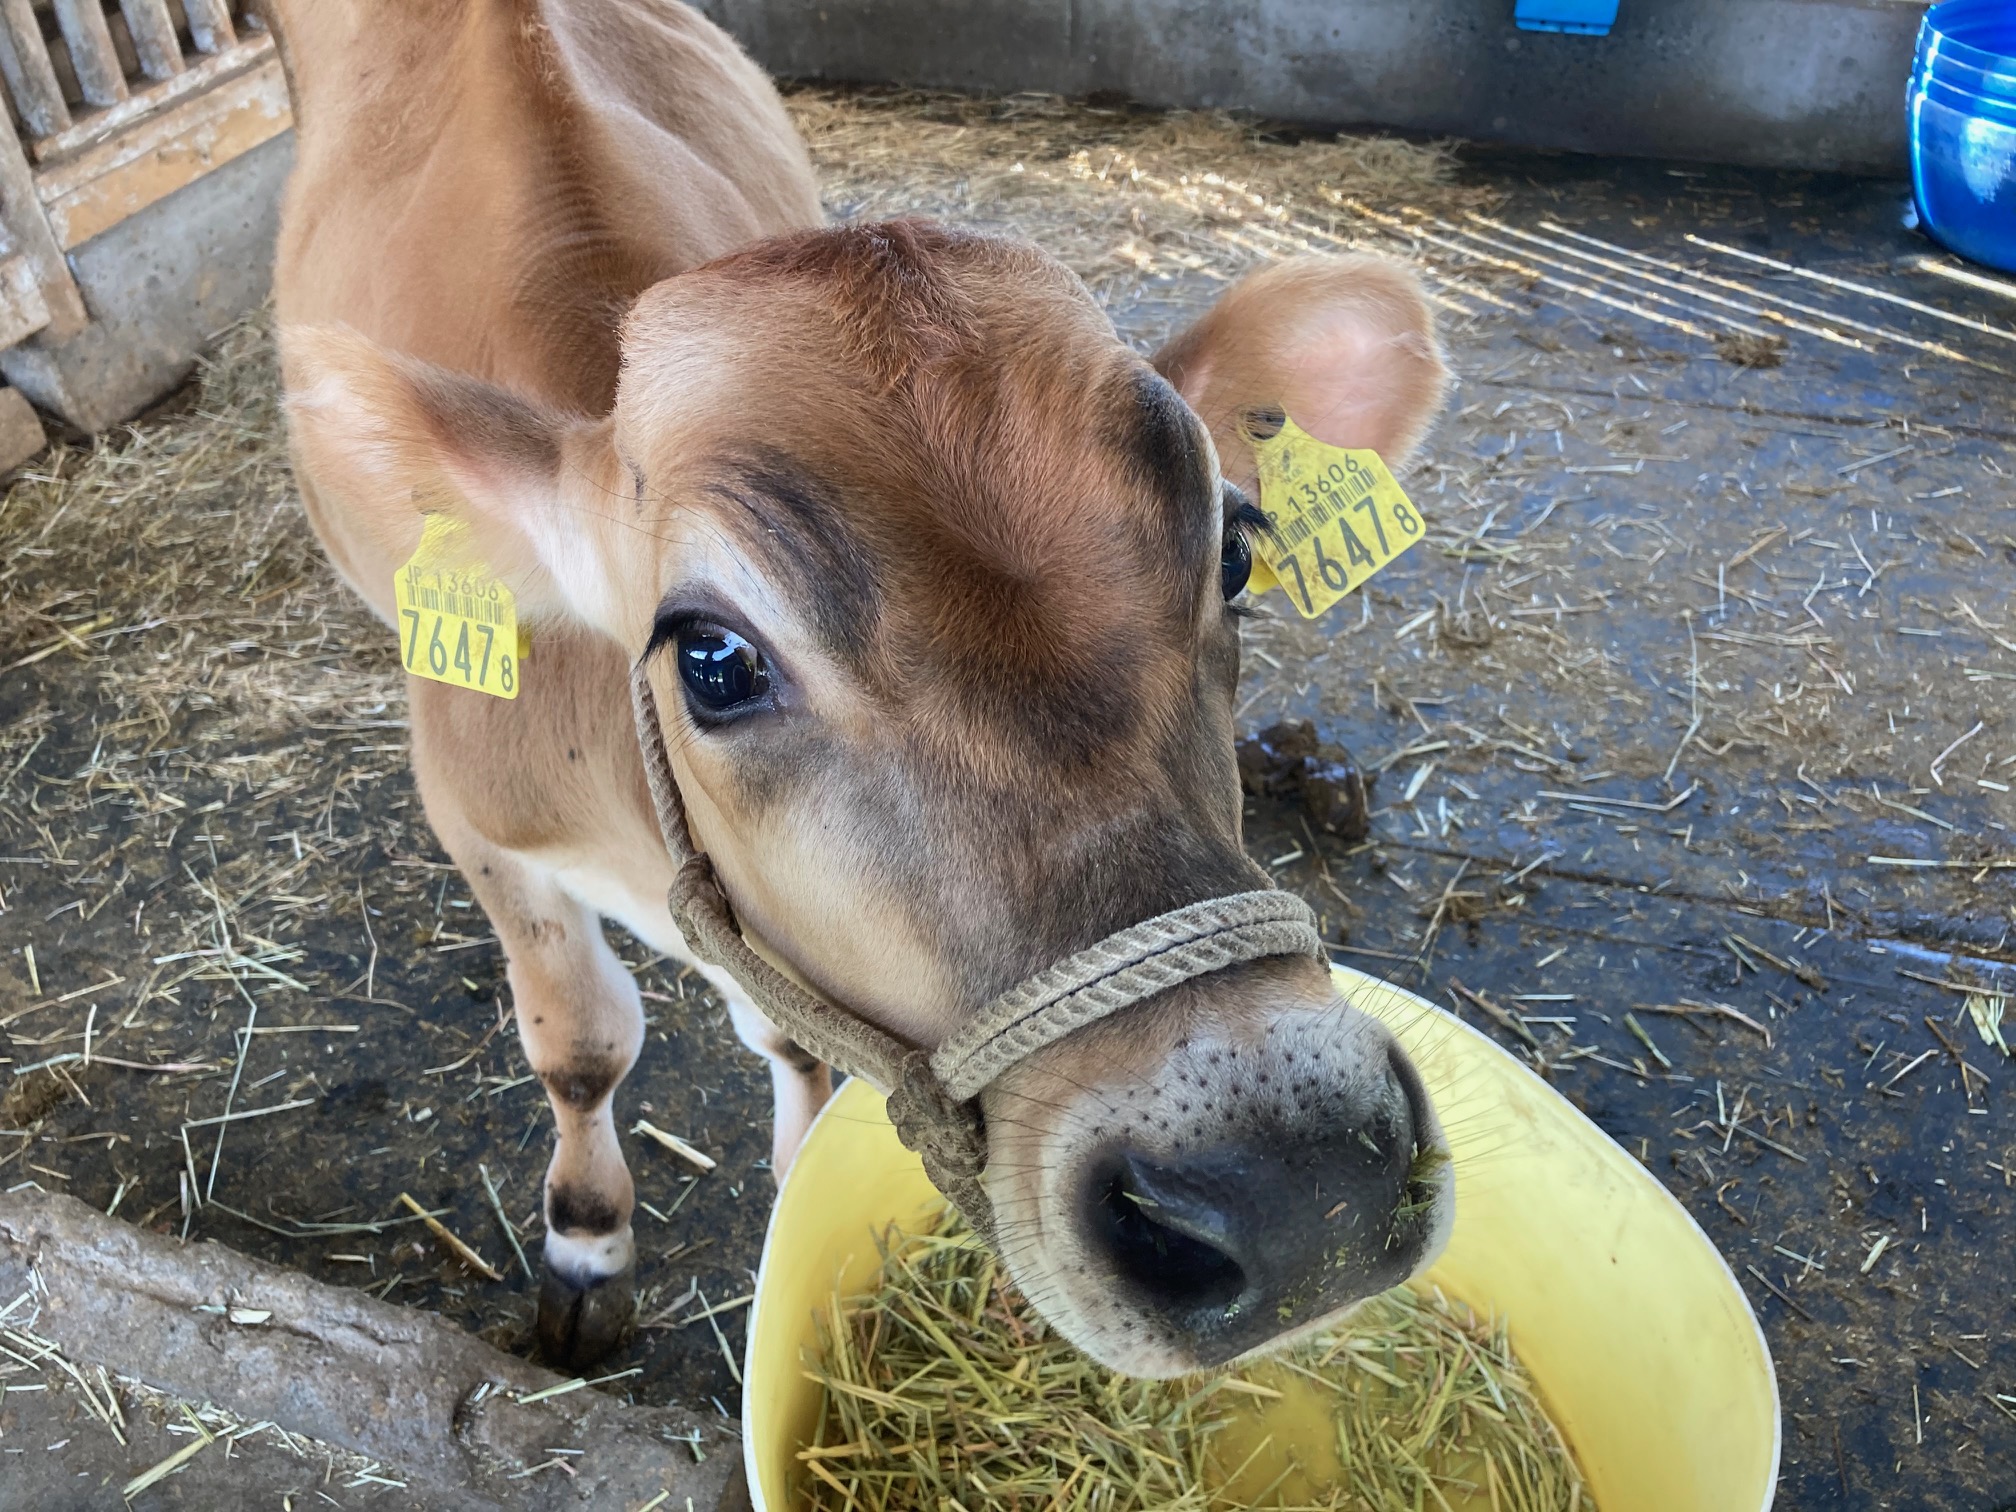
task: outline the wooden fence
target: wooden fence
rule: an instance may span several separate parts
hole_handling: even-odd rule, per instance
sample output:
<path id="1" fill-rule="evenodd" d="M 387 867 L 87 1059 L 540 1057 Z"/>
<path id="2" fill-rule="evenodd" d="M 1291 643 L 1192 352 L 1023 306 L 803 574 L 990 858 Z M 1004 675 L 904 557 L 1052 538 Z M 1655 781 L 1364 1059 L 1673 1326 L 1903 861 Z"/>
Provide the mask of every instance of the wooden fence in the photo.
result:
<path id="1" fill-rule="evenodd" d="M 292 125 L 287 89 L 272 37 L 230 0 L 0 0 L 0 78 L 12 132 L 0 134 L 0 350 L 28 340 L 61 344 L 83 333 L 93 317 L 69 256 L 74 249 L 279 134 Z M 36 422 L 21 395 L 7 389 L 0 405 L 0 468 L 17 462 L 22 418 Z"/>

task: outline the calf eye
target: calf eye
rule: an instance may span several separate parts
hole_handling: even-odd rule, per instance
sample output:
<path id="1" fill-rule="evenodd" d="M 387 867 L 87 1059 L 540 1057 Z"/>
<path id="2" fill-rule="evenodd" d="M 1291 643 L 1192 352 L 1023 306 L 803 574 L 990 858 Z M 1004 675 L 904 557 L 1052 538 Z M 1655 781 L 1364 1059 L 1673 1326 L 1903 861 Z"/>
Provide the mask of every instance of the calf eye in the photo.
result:
<path id="1" fill-rule="evenodd" d="M 1247 587 L 1253 565 L 1252 538 L 1255 531 L 1268 529 L 1267 518 L 1250 500 L 1244 492 L 1228 480 L 1222 483 L 1221 490 L 1225 521 L 1221 559 L 1221 585 L 1224 598 L 1229 602 Z"/>
<path id="2" fill-rule="evenodd" d="M 1225 533 L 1221 558 L 1221 585 L 1224 598 L 1230 601 L 1247 587 L 1252 567 L 1252 552 L 1251 545 L 1242 526 L 1235 524 L 1228 527 Z"/>
<path id="3" fill-rule="evenodd" d="M 701 621 L 681 625 L 675 636 L 675 655 L 682 683 L 696 708 L 709 713 L 724 713 L 762 698 L 769 691 L 770 679 L 761 654 L 742 635 Z"/>

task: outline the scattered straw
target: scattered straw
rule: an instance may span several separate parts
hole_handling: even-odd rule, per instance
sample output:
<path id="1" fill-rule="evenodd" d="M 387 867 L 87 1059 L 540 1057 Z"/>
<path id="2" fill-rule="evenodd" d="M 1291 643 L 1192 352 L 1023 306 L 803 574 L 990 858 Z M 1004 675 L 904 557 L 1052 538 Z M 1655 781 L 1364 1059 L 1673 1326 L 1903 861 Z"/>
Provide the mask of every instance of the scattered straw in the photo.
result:
<path id="1" fill-rule="evenodd" d="M 127 1482 L 122 1489 L 122 1496 L 129 1501 L 169 1476 L 198 1454 L 215 1442 L 215 1437 L 185 1405 L 183 1410 L 197 1437 Z"/>
<path id="2" fill-rule="evenodd" d="M 1397 1290 L 1369 1303 L 1338 1333 L 1242 1373 L 1164 1382 L 1132 1380 L 1095 1366 L 1048 1327 L 1013 1290 L 995 1259 L 949 1217 L 928 1235 L 889 1234 L 877 1290 L 833 1305 L 822 1325 L 824 1409 L 816 1436 L 798 1455 L 806 1505 L 818 1512 L 892 1512 L 913 1508 L 1205 1509 L 1236 1479 L 1239 1505 L 1283 1506 L 1279 1478 L 1247 1491 L 1255 1466 L 1226 1446 L 1246 1441 L 1232 1428 L 1251 1405 L 1314 1389 L 1332 1417 L 1340 1475 L 1294 1505 L 1343 1512 L 1397 1512 L 1475 1504 L 1515 1512 L 1595 1512 L 1573 1462 L 1503 1332 L 1444 1300 Z"/>
<path id="3" fill-rule="evenodd" d="M 495 1183 L 485 1164 L 479 1163 L 478 1169 L 491 1207 L 521 1267 L 529 1279 L 536 1279 L 515 1229 L 504 1208 Z"/>
<path id="4" fill-rule="evenodd" d="M 2000 993 L 1970 992 L 1964 1000 L 1965 1009 L 1983 1042 L 1999 1050 L 2006 1056 L 2014 1055 L 2004 1036 L 2003 1025 L 2008 999 Z"/>
<path id="5" fill-rule="evenodd" d="M 470 1246 L 425 1209 L 409 1193 L 401 1192 L 398 1199 L 466 1266 L 493 1281 L 503 1281 L 503 1275 Z"/>
<path id="6" fill-rule="evenodd" d="M 686 1141 L 659 1128 L 648 1121 L 639 1119 L 633 1127 L 632 1132 L 650 1139 L 677 1156 L 691 1164 L 704 1173 L 713 1171 L 718 1166 L 715 1160 Z"/>
<path id="7" fill-rule="evenodd" d="M 905 91 L 802 87 L 786 95 L 787 106 L 811 150 L 829 210 L 848 219 L 926 214 L 1029 237 L 1060 258 L 1111 305 L 1166 279 L 1191 275 L 1224 282 L 1273 257 L 1306 250 L 1341 251 L 1370 245 L 1324 195 L 1410 201 L 1450 211 L 1489 205 L 1497 193 L 1458 182 L 1453 149 L 1377 135 L 1288 137 L 1222 112 L 1158 112 L 1090 107 L 1039 94 L 986 99 Z"/>
<path id="8" fill-rule="evenodd" d="M 261 733 L 308 719 L 335 720 L 356 706 L 378 705 L 397 674 L 389 641 L 368 632 L 369 613 L 348 594 L 331 594 L 328 570 L 291 494 L 275 362 L 263 315 L 225 332 L 187 409 L 170 423 L 140 423 L 109 433 L 89 448 L 54 449 L 21 474 L 0 499 L 0 526 L 16 547 L 0 566 L 0 663 L 63 655 L 94 668 L 102 691 L 133 727 L 166 735 L 185 709 L 225 714 L 230 733 Z M 90 563 L 90 578 L 61 593 L 31 568 L 48 561 Z M 147 647 L 145 658 L 124 653 L 138 643 Z"/>

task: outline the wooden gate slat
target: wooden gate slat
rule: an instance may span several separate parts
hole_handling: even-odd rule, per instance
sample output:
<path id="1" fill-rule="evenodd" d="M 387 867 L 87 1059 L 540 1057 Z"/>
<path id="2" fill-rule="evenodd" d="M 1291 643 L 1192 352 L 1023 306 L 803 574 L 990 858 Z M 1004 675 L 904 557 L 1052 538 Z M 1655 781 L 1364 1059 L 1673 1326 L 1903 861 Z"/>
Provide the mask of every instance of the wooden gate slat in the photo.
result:
<path id="1" fill-rule="evenodd" d="M 184 10 L 189 22 L 192 37 L 199 51 L 215 54 L 233 45 L 237 39 L 227 0 L 183 0 Z"/>
<path id="2" fill-rule="evenodd" d="M 100 0 L 53 0 L 56 18 L 69 50 L 72 66 L 85 101 L 96 106 L 109 106 L 127 98 L 128 91 Z"/>
<path id="3" fill-rule="evenodd" d="M 41 200 L 25 144 L 14 130 L 0 130 L 0 222 L 4 222 L 9 242 L 28 258 L 50 317 L 48 332 L 55 340 L 67 340 L 85 329 L 89 319 L 79 289 Z M 0 0 L 0 34 L 8 32 L 16 8 L 14 0 Z M 31 0 L 18 0 L 18 11 L 28 13 Z"/>
<path id="4" fill-rule="evenodd" d="M 142 70 L 150 79 L 165 80 L 183 71 L 184 65 L 178 37 L 165 0 L 121 0 L 121 6 Z"/>
<path id="5" fill-rule="evenodd" d="M 269 50 L 268 62 L 199 92 L 170 109 L 36 174 L 36 188 L 52 233 L 65 249 L 72 249 L 219 166 L 277 136 L 292 124 L 285 77 Z"/>
<path id="6" fill-rule="evenodd" d="M 68 128 L 72 121 L 30 0 L 0 0 L 0 71 L 19 115 L 31 134 L 40 138 Z"/>

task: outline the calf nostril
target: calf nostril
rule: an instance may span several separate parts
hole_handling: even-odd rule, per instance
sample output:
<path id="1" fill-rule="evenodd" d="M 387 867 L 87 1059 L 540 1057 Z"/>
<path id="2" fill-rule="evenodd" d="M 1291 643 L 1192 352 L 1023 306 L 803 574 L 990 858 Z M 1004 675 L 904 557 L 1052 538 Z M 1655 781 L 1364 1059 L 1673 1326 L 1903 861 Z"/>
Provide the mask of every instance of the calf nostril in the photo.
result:
<path id="1" fill-rule="evenodd" d="M 1398 1099 L 1405 1126 L 1406 1144 L 1424 1144 L 1424 1117 L 1431 1104 L 1417 1069 L 1396 1042 L 1388 1049 L 1389 1076 L 1399 1095 Z"/>
<path id="2" fill-rule="evenodd" d="M 1090 1187 L 1092 1236 L 1122 1279 L 1138 1290 L 1153 1307 L 1173 1311 L 1224 1305 L 1246 1289 L 1246 1273 L 1236 1259 L 1210 1237 L 1224 1234 L 1228 1215 L 1211 1209 L 1194 1194 L 1177 1192 L 1182 1181 L 1166 1179 L 1176 1173 L 1158 1173 L 1124 1152 L 1097 1170 Z"/>

